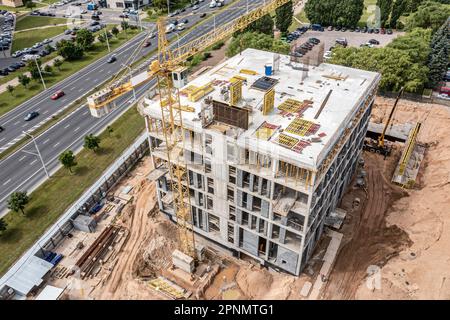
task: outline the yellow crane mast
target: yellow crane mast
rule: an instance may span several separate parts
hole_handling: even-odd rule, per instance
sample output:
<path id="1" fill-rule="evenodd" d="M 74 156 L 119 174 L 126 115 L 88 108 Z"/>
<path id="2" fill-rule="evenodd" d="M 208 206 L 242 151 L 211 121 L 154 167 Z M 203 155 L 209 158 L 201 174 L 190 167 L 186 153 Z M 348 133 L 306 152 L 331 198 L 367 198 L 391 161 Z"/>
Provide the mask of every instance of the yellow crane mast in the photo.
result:
<path id="1" fill-rule="evenodd" d="M 182 118 L 182 112 L 187 110 L 180 103 L 179 89 L 180 85 L 174 85 L 174 79 L 178 80 L 183 76 L 183 65 L 187 58 L 230 36 L 235 32 L 243 29 L 263 16 L 269 14 L 282 5 L 286 4 L 290 0 L 266 0 L 260 7 L 249 12 L 235 20 L 222 25 L 184 45 L 171 49 L 167 40 L 165 30 L 166 25 L 165 19 L 161 18 L 157 21 L 158 33 L 158 59 L 152 62 L 148 70 L 126 81 L 119 81 L 100 91 L 88 97 L 88 105 L 93 116 L 100 117 L 111 111 L 111 104 L 119 97 L 133 88 L 151 80 L 156 79 L 160 102 L 165 149 L 171 184 L 175 213 L 177 220 L 181 252 L 195 259 L 194 233 L 193 232 L 189 191 L 189 187 L 186 163 L 179 157 L 183 152 L 182 146 L 184 137 Z"/>

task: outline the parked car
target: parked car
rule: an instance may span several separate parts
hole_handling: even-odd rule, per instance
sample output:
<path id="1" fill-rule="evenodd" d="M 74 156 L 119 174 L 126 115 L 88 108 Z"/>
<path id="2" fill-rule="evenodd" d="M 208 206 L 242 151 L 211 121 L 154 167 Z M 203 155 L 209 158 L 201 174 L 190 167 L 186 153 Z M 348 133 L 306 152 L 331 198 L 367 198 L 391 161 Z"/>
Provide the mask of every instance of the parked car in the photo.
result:
<path id="1" fill-rule="evenodd" d="M 184 19 L 183 21 L 182 19 L 182 23 L 186 24 L 190 22 L 189 21 L 188 19 Z"/>
<path id="2" fill-rule="evenodd" d="M 1 125 L 0 128 L 0 132 L 4 131 L 4 129 Z"/>
<path id="3" fill-rule="evenodd" d="M 387 29 L 386 33 L 389 35 L 393 34 L 393 33 L 392 29 Z"/>
<path id="4" fill-rule="evenodd" d="M 371 39 L 367 42 L 373 45 L 378 45 L 381 43 L 377 40 L 375 39 Z"/>
<path id="5" fill-rule="evenodd" d="M 55 92 L 51 97 L 52 100 L 56 100 L 65 95 L 64 91 L 60 90 L 59 90 Z"/>
<path id="6" fill-rule="evenodd" d="M 4 69 L 0 69 L 0 76 L 5 76 L 9 74 L 9 72 L 6 68 Z"/>
<path id="7" fill-rule="evenodd" d="M 26 121 L 30 121 L 39 116 L 39 113 L 35 111 L 28 113 L 24 119 Z"/>

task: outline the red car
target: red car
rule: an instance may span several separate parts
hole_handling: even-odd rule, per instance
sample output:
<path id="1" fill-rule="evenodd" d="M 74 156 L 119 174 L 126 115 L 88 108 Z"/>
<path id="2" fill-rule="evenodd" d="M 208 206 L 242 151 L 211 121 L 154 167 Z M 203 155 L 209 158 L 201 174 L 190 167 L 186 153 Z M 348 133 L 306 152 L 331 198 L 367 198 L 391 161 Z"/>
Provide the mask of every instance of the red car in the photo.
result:
<path id="1" fill-rule="evenodd" d="M 65 94 L 62 90 L 58 90 L 60 91 L 55 92 L 51 97 L 52 100 L 56 100 L 65 95 Z"/>

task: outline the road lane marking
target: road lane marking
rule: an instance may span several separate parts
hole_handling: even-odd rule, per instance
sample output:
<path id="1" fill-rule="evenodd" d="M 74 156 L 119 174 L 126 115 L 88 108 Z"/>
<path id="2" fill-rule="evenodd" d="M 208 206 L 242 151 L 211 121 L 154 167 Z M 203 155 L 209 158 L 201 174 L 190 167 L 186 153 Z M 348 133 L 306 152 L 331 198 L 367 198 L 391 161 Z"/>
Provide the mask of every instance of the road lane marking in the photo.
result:
<path id="1" fill-rule="evenodd" d="M 61 101 L 63 102 L 67 101 L 67 98 L 66 98 Z"/>
<path id="2" fill-rule="evenodd" d="M 46 110 L 46 111 L 42 113 L 45 114 L 49 112 L 49 110 Z"/>
<path id="3" fill-rule="evenodd" d="M 25 156 L 21 157 L 18 161 L 20 162 L 26 158 L 26 154 Z"/>
<path id="4" fill-rule="evenodd" d="M 88 81 L 92 78 L 89 77 L 84 80 L 87 81 Z"/>
<path id="5" fill-rule="evenodd" d="M 1 140 L 0 138 L 0 142 L 6 139 L 4 138 L 2 138 Z M 83 115 L 84 115 L 84 114 L 83 113 Z"/>
<path id="6" fill-rule="evenodd" d="M 90 111 L 85 111 L 82 115 L 84 116 L 85 115 Z M 0 141 L 1 141 L 1 140 L 0 139 Z"/>
<path id="7" fill-rule="evenodd" d="M 54 148 L 56 148 L 60 143 L 61 142 L 57 142 L 53 147 Z"/>
<path id="8" fill-rule="evenodd" d="M 64 126 L 64 129 L 68 129 L 66 128 L 70 127 L 70 124 L 66 124 L 68 125 Z"/>
<path id="9" fill-rule="evenodd" d="M 77 91 L 80 92 L 84 90 L 85 89 L 81 88 Z"/>
<path id="10" fill-rule="evenodd" d="M 74 132 L 77 132 L 80 128 L 81 127 L 77 127 L 75 130 L 74 128 Z"/>
<path id="11" fill-rule="evenodd" d="M 32 165 L 38 160 L 36 159 L 34 160 L 29 164 Z"/>
<path id="12" fill-rule="evenodd" d="M 22 127 L 23 128 L 27 126 L 26 122 Z"/>
<path id="13" fill-rule="evenodd" d="M 49 138 L 45 140 L 42 144 L 46 144 L 50 139 Z"/>
<path id="14" fill-rule="evenodd" d="M 9 179 L 3 183 L 3 186 L 7 185 L 11 180 L 11 178 Z"/>
<path id="15" fill-rule="evenodd" d="M 13 124 L 16 125 L 21 122 L 19 121 L 21 120 L 17 121 Z"/>

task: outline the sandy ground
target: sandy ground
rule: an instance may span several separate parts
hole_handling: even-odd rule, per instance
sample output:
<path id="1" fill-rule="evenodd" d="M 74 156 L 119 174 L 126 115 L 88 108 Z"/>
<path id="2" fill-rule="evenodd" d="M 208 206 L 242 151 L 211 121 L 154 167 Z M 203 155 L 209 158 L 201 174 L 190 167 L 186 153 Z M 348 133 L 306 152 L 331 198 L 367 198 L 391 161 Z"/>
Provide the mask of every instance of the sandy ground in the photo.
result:
<path id="1" fill-rule="evenodd" d="M 450 213 L 449 209 L 450 197 L 450 138 L 447 131 L 450 126 L 450 111 L 448 107 L 437 105 L 414 103 L 402 99 L 395 114 L 394 123 L 400 123 L 422 121 L 422 127 L 418 140 L 429 145 L 416 188 L 408 191 L 408 197 L 402 198 L 395 202 L 387 217 L 387 224 L 391 226 L 397 226 L 405 232 L 412 241 L 412 245 L 404 250 L 396 257 L 390 260 L 381 270 L 381 290 L 370 290 L 362 283 L 356 294 L 356 298 L 361 299 L 450 299 Z M 377 99 L 378 106 L 373 111 L 374 118 L 384 118 L 392 105 L 392 100 Z"/>

